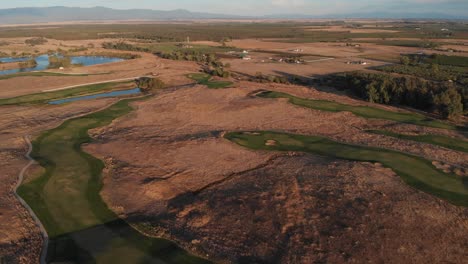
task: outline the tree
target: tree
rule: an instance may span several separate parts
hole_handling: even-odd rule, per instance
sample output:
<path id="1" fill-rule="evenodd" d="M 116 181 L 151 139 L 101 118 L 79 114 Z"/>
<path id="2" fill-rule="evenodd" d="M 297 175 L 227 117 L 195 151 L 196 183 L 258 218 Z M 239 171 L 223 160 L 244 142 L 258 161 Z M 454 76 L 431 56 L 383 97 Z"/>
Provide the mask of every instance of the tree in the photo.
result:
<path id="1" fill-rule="evenodd" d="M 400 59 L 401 64 L 405 65 L 409 65 L 410 63 L 410 58 L 407 56 L 401 56 Z"/>
<path id="2" fill-rule="evenodd" d="M 463 113 L 463 107 L 461 95 L 453 88 L 450 88 L 435 96 L 434 101 L 438 111 L 445 117 L 450 118 Z"/>
<path id="3" fill-rule="evenodd" d="M 431 66 L 431 71 L 435 74 L 437 74 L 439 71 L 439 65 L 435 63 L 432 63 Z"/>
<path id="4" fill-rule="evenodd" d="M 160 79 L 159 78 L 145 77 L 141 77 L 137 79 L 136 78 L 135 82 L 138 87 L 142 90 L 146 92 L 147 92 L 154 89 L 162 89 L 165 87 L 165 83 Z"/>

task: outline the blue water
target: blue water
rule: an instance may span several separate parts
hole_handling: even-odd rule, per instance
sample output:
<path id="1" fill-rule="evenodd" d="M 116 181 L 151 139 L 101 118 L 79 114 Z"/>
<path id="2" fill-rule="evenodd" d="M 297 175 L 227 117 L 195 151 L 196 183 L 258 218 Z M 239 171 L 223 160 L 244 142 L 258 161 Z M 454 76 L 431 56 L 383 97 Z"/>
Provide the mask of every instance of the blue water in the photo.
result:
<path id="1" fill-rule="evenodd" d="M 107 57 L 95 56 L 77 56 L 75 57 L 71 57 L 71 63 L 74 64 L 81 64 L 84 66 L 88 66 L 102 64 L 121 61 L 124 59 Z"/>
<path id="2" fill-rule="evenodd" d="M 123 61 L 123 59 L 118 58 L 95 56 L 75 56 L 71 58 L 71 64 L 80 64 L 84 66 L 88 66 L 109 63 L 114 62 Z M 49 65 L 49 55 L 42 55 L 35 58 L 36 62 L 37 62 L 37 66 L 31 68 L 19 69 L 13 69 L 0 71 L 0 75 L 4 75 L 25 72 L 40 71 L 48 69 Z M 16 62 L 25 61 L 31 58 L 0 58 L 0 61 L 5 62 Z"/>
<path id="3" fill-rule="evenodd" d="M 55 105 L 57 105 L 76 101 L 87 100 L 99 98 L 110 97 L 115 97 L 120 96 L 137 94 L 141 93 L 141 89 L 139 88 L 136 88 L 132 89 L 124 90 L 109 92 L 96 94 L 84 96 L 75 97 L 57 100 L 52 101 L 48 102 L 48 104 Z"/>
<path id="4" fill-rule="evenodd" d="M 0 58 L 0 62 L 3 63 L 20 62 L 26 61 L 30 59 L 30 57 L 13 58 L 11 57 L 3 57 L 5 58 Z"/>

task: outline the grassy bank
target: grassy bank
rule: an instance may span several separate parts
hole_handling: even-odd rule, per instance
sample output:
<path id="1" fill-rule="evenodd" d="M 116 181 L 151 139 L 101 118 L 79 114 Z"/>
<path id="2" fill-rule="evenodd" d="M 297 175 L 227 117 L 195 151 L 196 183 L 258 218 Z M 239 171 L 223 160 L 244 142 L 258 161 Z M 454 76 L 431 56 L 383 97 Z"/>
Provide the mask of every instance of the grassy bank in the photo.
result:
<path id="1" fill-rule="evenodd" d="M 460 129 L 464 129 L 448 123 L 427 117 L 427 116 L 421 114 L 415 113 L 395 112 L 367 106 L 352 106 L 331 101 L 307 99 L 298 97 L 285 93 L 269 91 L 265 91 L 257 95 L 263 98 L 287 98 L 291 104 L 318 110 L 332 112 L 338 112 L 347 111 L 361 117 L 368 118 L 381 119 L 417 125 L 438 128 L 454 130 Z"/>
<path id="2" fill-rule="evenodd" d="M 433 166 L 430 161 L 411 155 L 395 151 L 377 148 L 353 145 L 337 142 L 324 137 L 292 134 L 263 131 L 256 132 L 232 132 L 225 135 L 226 138 L 242 146 L 257 150 L 284 151 L 299 151 L 312 153 L 342 159 L 358 161 L 378 162 L 392 169 L 408 184 L 413 187 L 432 194 L 457 205 L 468 206 L 468 188 L 461 177 L 444 173 Z M 265 145 L 268 140 L 272 140 L 274 144 Z"/>
<path id="3" fill-rule="evenodd" d="M 22 77 L 30 76 L 37 77 L 54 76 L 65 77 L 79 77 L 95 75 L 99 75 L 110 74 L 108 73 L 88 74 L 68 74 L 64 73 L 46 72 L 22 72 L 24 73 L 19 73 L 6 75 L 0 76 L 0 80 L 13 79 L 11 78 Z"/>
<path id="4" fill-rule="evenodd" d="M 407 135 L 396 133 L 390 131 L 374 130 L 369 130 L 366 132 L 383 135 L 406 140 L 414 141 L 436 145 L 455 150 L 464 152 L 468 152 L 468 142 L 463 140 L 440 135 Z"/>
<path id="5" fill-rule="evenodd" d="M 132 87 L 133 81 L 128 81 L 126 82 L 105 83 L 99 84 L 87 85 L 69 89 L 47 92 L 32 94 L 25 95 L 11 98 L 0 99 L 0 106 L 5 105 L 28 104 L 39 104 L 46 103 L 52 100 L 60 99 L 64 98 L 103 92 L 114 90 L 125 89 Z"/>
<path id="6" fill-rule="evenodd" d="M 207 74 L 201 73 L 194 73 L 188 75 L 189 78 L 195 81 L 199 84 L 204 85 L 211 89 L 217 89 L 226 88 L 232 85 L 233 83 L 229 81 L 213 81 L 211 76 Z"/>
<path id="7" fill-rule="evenodd" d="M 103 162 L 82 151 L 81 145 L 91 141 L 87 130 L 110 124 L 113 120 L 130 112 L 133 109 L 129 105 L 132 99 L 120 101 L 104 110 L 81 117 L 66 121 L 60 126 L 44 133 L 33 142 L 33 151 L 32 156 L 46 170 L 43 174 L 31 181 L 20 186 L 18 192 L 36 213 L 45 227 L 51 239 L 48 255 L 49 262 L 63 262 L 70 261 L 78 263 L 206 263 L 206 261 L 190 255 L 170 241 L 145 237 L 133 229 L 109 209 L 101 198 Z"/>

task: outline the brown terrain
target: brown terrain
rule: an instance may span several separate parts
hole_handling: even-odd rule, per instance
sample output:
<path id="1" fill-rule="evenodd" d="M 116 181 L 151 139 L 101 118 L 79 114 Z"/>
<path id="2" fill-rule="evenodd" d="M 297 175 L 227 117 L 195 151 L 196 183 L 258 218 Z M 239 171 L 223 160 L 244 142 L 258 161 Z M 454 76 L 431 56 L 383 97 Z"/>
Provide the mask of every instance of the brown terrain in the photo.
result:
<path id="1" fill-rule="evenodd" d="M 184 89 L 160 94 L 152 99 L 136 104 L 137 111 L 110 126 L 92 132 L 98 141 L 86 147 L 87 151 L 105 160 L 108 168 L 103 195 L 108 204 L 123 217 L 135 225 L 149 223 L 154 227 L 152 234 L 172 238 L 188 248 L 219 260 L 250 263 L 364 262 L 385 262 L 400 263 L 412 260 L 416 263 L 426 263 L 432 260 L 441 260 L 459 263 L 465 256 L 468 211 L 411 188 L 390 170 L 374 164 L 340 161 L 307 154 L 255 152 L 240 147 L 222 138 L 223 131 L 242 130 L 277 130 L 326 136 L 342 141 L 407 151 L 431 159 L 466 167 L 467 154 L 421 143 L 412 143 L 364 133 L 361 129 L 378 128 L 389 124 L 367 121 L 347 113 L 327 113 L 295 107 L 280 100 L 268 100 L 250 97 L 249 93 L 258 87 L 254 84 L 242 83 L 239 88 L 212 90 L 202 87 Z M 314 98 L 326 98 L 328 94 L 303 88 L 269 86 L 268 89 L 286 91 L 300 95 L 305 93 Z"/>
<path id="2" fill-rule="evenodd" d="M 187 249 L 221 263 L 460 263 L 467 259 L 468 231 L 468 210 L 409 187 L 395 173 L 379 164 L 345 161 L 308 154 L 253 151 L 239 146 L 221 137 L 225 131 L 254 130 L 273 130 L 325 136 L 338 141 L 403 151 L 426 158 L 442 170 L 453 167 L 467 171 L 468 154 L 433 145 L 403 140 L 364 132 L 369 129 L 383 129 L 410 134 L 440 134 L 462 139 L 463 135 L 453 131 L 402 124 L 389 121 L 364 119 L 347 112 L 332 113 L 313 110 L 291 105 L 286 100 L 262 99 L 251 95 L 259 89 L 280 91 L 307 98 L 330 100 L 353 105 L 368 105 L 396 111 L 407 111 L 399 108 L 372 104 L 350 98 L 332 89 L 290 85 L 262 84 L 236 80 L 232 88 L 215 90 L 199 85 L 182 89 L 175 86 L 194 83 L 184 75 L 200 70 L 196 63 L 164 60 L 147 53 L 139 53 L 141 58 L 111 64 L 72 68 L 57 72 L 76 74 L 98 74 L 102 75 L 23 77 L 0 80 L 0 99 L 77 85 L 150 75 L 157 76 L 174 88 L 159 92 L 148 100 L 131 103 L 136 108 L 133 112 L 116 120 L 109 126 L 90 131 L 95 141 L 83 148 L 105 162 L 106 166 L 102 196 L 112 209 L 137 228 L 144 225 L 146 234 L 173 239 Z M 28 148 L 23 138 L 27 135 L 37 136 L 43 131 L 57 126 L 67 119 L 99 110 L 113 103 L 118 99 L 100 99 L 56 106 L 0 106 L 0 162 L 2 166 L 0 196 L 0 263 L 37 263 L 42 245 L 42 238 L 38 227 L 12 193 L 19 173 L 28 162 L 24 155 Z M 351 48 L 343 43 L 282 43 L 269 40 L 235 40 L 229 45 L 248 50 L 266 50 L 288 52 L 297 48 L 306 54 L 335 59 L 299 65 L 261 62 L 269 57 L 265 52 L 251 52 L 252 61 L 226 59 L 232 66 L 233 71 L 252 76 L 257 72 L 309 76 L 364 69 L 363 65 L 347 65 L 347 61 L 374 55 L 397 56 L 401 53 L 416 52 L 422 49 L 367 44 Z M 1 51 L 45 52 L 50 49 L 73 47 L 92 44 L 96 47 L 109 40 L 63 41 L 51 40 L 45 45 L 31 47 L 23 45 L 26 38 L 4 39 L 10 44 Z M 41 168 L 34 166 L 26 175 L 26 181 Z M 373 67 L 387 63 L 377 60 L 368 60 Z M 360 31 L 375 32 L 383 29 L 364 28 Z M 93 52 L 110 52 L 95 47 Z M 207 45 L 220 45 L 213 42 L 201 42 Z"/>

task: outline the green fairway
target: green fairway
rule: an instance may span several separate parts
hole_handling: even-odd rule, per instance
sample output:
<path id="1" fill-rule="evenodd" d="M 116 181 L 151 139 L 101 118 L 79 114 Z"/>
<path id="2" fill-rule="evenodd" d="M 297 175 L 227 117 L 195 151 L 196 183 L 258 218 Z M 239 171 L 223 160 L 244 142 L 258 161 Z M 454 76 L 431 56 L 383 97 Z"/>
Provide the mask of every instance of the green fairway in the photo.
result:
<path id="1" fill-rule="evenodd" d="M 114 82 L 81 86 L 74 88 L 49 92 L 38 93 L 25 95 L 11 98 L 0 99 L 0 106 L 4 105 L 27 104 L 39 104 L 46 103 L 52 100 L 83 95 L 87 95 L 104 92 L 106 91 L 117 90 L 121 88 L 126 85 L 128 89 L 128 87 L 132 82 L 129 81 L 125 82 Z"/>
<path id="2" fill-rule="evenodd" d="M 231 86 L 233 83 L 229 81 L 212 81 L 211 78 L 213 78 L 209 75 L 204 73 L 192 73 L 194 74 L 189 74 L 188 77 L 194 80 L 199 84 L 204 85 L 211 89 L 216 89 L 225 88 Z"/>
<path id="3" fill-rule="evenodd" d="M 151 238 L 143 236 L 123 221 L 106 206 L 99 193 L 102 187 L 101 172 L 105 165 L 99 160 L 81 150 L 81 145 L 91 141 L 87 130 L 107 125 L 115 119 L 130 112 L 132 108 L 127 104 L 133 100 L 129 99 L 120 101 L 104 110 L 81 117 L 66 121 L 60 126 L 44 133 L 33 142 L 33 151 L 31 155 L 46 170 L 43 174 L 31 181 L 20 186 L 18 192 L 21 196 L 31 207 L 40 219 L 47 231 L 51 239 L 48 255 L 48 262 L 101 263 L 206 263 L 208 262 L 189 254 L 168 240 Z"/>
<path id="4" fill-rule="evenodd" d="M 378 162 L 394 170 L 405 182 L 411 186 L 439 197 L 457 205 L 468 206 L 468 187 L 464 178 L 451 174 L 447 174 L 435 168 L 430 161 L 424 159 L 419 157 L 391 150 L 370 147 L 353 145 L 337 142 L 324 137 L 292 134 L 264 131 L 258 131 L 254 132 L 232 132 L 225 135 L 226 138 L 242 146 L 257 150 L 284 151 L 299 151 L 306 152 L 343 159 L 359 161 Z M 266 145 L 267 140 L 274 140 L 275 144 Z"/>
<path id="5" fill-rule="evenodd" d="M 432 144 L 437 145 L 451 149 L 459 151 L 468 152 L 468 142 L 463 140 L 440 135 L 406 135 L 392 132 L 388 131 L 376 130 L 368 130 L 367 132 L 393 137 L 401 139 L 414 141 Z"/>
<path id="6" fill-rule="evenodd" d="M 309 108 L 323 111 L 336 112 L 348 111 L 358 116 L 366 118 L 384 119 L 398 122 L 445 129 L 456 130 L 466 130 L 466 127 L 459 127 L 445 122 L 430 118 L 421 114 L 415 113 L 411 113 L 395 112 L 367 106 L 352 106 L 331 101 L 307 99 L 298 97 L 285 93 L 269 91 L 266 91 L 256 95 L 263 98 L 285 98 L 289 99 L 289 102 L 296 105 Z"/>

